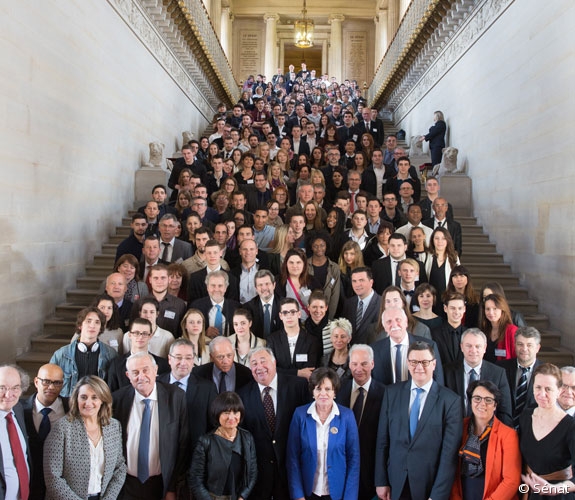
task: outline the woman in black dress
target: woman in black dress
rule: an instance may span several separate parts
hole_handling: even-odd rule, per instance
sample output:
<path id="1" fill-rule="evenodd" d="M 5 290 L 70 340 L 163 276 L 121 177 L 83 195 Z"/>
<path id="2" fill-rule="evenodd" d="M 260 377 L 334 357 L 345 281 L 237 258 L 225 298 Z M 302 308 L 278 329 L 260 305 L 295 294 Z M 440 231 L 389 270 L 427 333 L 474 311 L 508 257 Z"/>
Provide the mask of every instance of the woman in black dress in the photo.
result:
<path id="1" fill-rule="evenodd" d="M 532 375 L 534 396 L 537 404 L 537 408 L 524 410 L 520 418 L 519 432 L 520 436 L 520 446 L 526 473 L 522 475 L 522 482 L 530 486 L 531 490 L 530 499 L 551 498 L 566 500 L 575 500 L 575 485 L 573 481 L 573 468 L 575 464 L 575 420 L 561 409 L 557 404 L 562 378 L 560 370 L 554 365 L 546 363 L 537 367 Z"/>

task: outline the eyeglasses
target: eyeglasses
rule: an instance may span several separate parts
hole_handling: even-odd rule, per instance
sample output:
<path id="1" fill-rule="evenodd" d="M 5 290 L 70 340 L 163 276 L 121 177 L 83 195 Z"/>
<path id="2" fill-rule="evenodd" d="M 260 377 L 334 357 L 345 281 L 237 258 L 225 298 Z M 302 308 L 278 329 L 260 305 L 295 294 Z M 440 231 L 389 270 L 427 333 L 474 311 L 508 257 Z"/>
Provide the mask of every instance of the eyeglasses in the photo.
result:
<path id="1" fill-rule="evenodd" d="M 178 362 L 184 361 L 191 362 L 195 359 L 194 358 L 193 356 L 179 356 L 181 355 L 176 356 L 169 354 L 169 358 L 170 357 Z"/>
<path id="2" fill-rule="evenodd" d="M 22 389 L 20 385 L 15 385 L 17 386 L 10 387 L 4 386 L 0 386 L 0 394 L 4 395 L 5 394 L 9 392 L 16 393 L 20 393 Z"/>
<path id="3" fill-rule="evenodd" d="M 284 316 L 292 316 L 296 315 L 299 311 L 294 309 L 295 310 L 280 311 L 280 314 Z"/>
<path id="4" fill-rule="evenodd" d="M 575 392 L 575 386 L 571 386 L 564 384 L 561 386 L 561 390 L 570 390 L 574 392 Z"/>
<path id="5" fill-rule="evenodd" d="M 487 406 L 495 405 L 495 399 L 491 397 L 483 397 L 476 395 L 475 395 L 471 397 L 472 402 L 476 404 L 480 404 L 483 400 Z"/>
<path id="6" fill-rule="evenodd" d="M 418 365 L 420 365 L 424 368 L 426 368 L 435 360 L 407 360 L 408 364 L 413 368 L 417 368 Z"/>
<path id="7" fill-rule="evenodd" d="M 55 380 L 45 379 L 38 377 L 36 377 L 42 384 L 44 387 L 48 387 L 52 385 L 57 388 L 63 386 L 63 381 L 61 380 Z"/>
<path id="8" fill-rule="evenodd" d="M 139 337 L 149 337 L 153 334 L 152 333 L 140 331 L 130 331 L 129 333 L 134 336 Z"/>

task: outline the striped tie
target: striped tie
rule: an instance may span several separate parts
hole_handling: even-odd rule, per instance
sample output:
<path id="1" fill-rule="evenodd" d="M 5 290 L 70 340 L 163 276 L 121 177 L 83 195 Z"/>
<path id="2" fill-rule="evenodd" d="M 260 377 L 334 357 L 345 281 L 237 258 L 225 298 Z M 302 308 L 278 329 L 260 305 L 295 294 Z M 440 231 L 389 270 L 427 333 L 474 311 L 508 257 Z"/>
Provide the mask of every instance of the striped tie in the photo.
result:
<path id="1" fill-rule="evenodd" d="M 356 315 L 356 328 L 359 328 L 362 322 L 363 318 L 363 301 L 359 299 Z"/>
<path id="2" fill-rule="evenodd" d="M 514 427 L 518 429 L 519 423 L 519 418 L 521 414 L 525 407 L 527 396 L 528 384 L 528 380 L 527 375 L 530 369 L 529 367 L 520 367 L 522 373 L 517 386 L 515 396 Z"/>

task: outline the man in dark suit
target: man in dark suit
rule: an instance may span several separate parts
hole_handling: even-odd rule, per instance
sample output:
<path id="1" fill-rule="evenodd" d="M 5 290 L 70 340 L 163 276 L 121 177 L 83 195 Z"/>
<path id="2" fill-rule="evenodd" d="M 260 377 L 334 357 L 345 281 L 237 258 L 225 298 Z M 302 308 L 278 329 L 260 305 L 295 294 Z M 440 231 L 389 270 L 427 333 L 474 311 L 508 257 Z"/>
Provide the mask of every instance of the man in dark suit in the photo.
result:
<path id="1" fill-rule="evenodd" d="M 220 262 L 222 252 L 220 247 L 216 240 L 210 240 L 205 244 L 204 255 L 207 266 L 191 274 L 189 278 L 188 293 L 188 301 L 192 302 L 198 299 L 205 298 L 209 293 L 208 286 L 208 279 L 211 274 L 218 272 L 218 276 L 225 276 L 226 286 L 224 292 L 226 298 L 239 301 L 239 284 L 236 277 L 222 270 Z"/>
<path id="2" fill-rule="evenodd" d="M 345 301 L 344 303 L 342 316 L 346 318 L 351 322 L 353 330 L 352 335 L 352 344 L 358 343 L 363 344 L 367 343 L 368 326 L 378 321 L 378 316 L 381 303 L 381 295 L 372 289 L 374 282 L 371 269 L 367 267 L 358 267 L 353 270 L 351 274 L 351 281 L 353 290 L 355 294 L 351 299 Z M 361 313 L 360 310 L 360 301 L 361 303 Z"/>
<path id="3" fill-rule="evenodd" d="M 109 365 L 106 380 L 111 392 L 113 392 L 123 387 L 130 385 L 130 380 L 127 375 L 126 366 L 127 359 L 133 354 L 140 352 L 148 353 L 149 344 L 152 336 L 153 336 L 152 325 L 149 320 L 142 318 L 136 318 L 131 322 L 128 334 L 130 339 L 130 352 L 112 359 Z M 151 353 L 149 354 L 153 357 L 158 369 L 158 374 L 163 374 L 169 372 L 169 366 L 167 360 Z"/>
<path id="4" fill-rule="evenodd" d="M 460 257 L 462 253 L 462 233 L 461 226 L 457 221 L 447 218 L 448 207 L 448 203 L 445 198 L 437 197 L 433 203 L 432 206 L 435 213 L 435 217 L 426 219 L 421 222 L 432 229 L 440 227 L 446 228 L 452 238 L 455 249 Z"/>
<path id="5" fill-rule="evenodd" d="M 210 410 L 211 404 L 217 395 L 216 389 L 213 383 L 193 374 L 192 370 L 194 366 L 194 348 L 190 341 L 181 337 L 171 345 L 168 359 L 171 369 L 170 373 L 166 373 L 158 376 L 157 381 L 167 384 L 175 385 L 185 392 L 189 429 L 190 449 L 194 449 L 199 437 L 209 431 L 211 427 L 210 416 Z"/>
<path id="6" fill-rule="evenodd" d="M 354 123 L 353 118 L 353 112 L 346 110 L 343 114 L 343 119 L 344 125 L 337 129 L 337 137 L 339 142 L 340 148 L 340 152 L 342 155 L 345 151 L 345 145 L 347 141 L 352 140 L 356 145 L 356 147 L 360 147 L 360 143 L 361 135 L 358 128 Z"/>
<path id="7" fill-rule="evenodd" d="M 362 120 L 360 120 L 356 126 L 360 137 L 360 139 L 363 134 L 367 133 L 371 135 L 374 141 L 375 146 L 378 150 L 382 146 L 383 128 L 378 126 L 377 122 L 373 122 L 371 119 L 371 109 L 368 107 L 364 107 L 362 111 Z"/>
<path id="8" fill-rule="evenodd" d="M 373 379 L 371 375 L 374 365 L 374 354 L 372 348 L 364 344 L 354 344 L 349 351 L 349 366 L 353 379 L 345 379 L 342 383 L 336 399 L 338 403 L 353 410 L 358 424 L 361 470 L 358 500 L 370 500 L 375 497 L 374 475 L 377 429 L 379 422 L 380 412 L 384 391 L 384 385 Z"/>
<path id="9" fill-rule="evenodd" d="M 321 349 L 319 340 L 300 327 L 301 310 L 298 301 L 292 298 L 283 298 L 280 302 L 279 315 L 283 325 L 281 329 L 273 332 L 267 340 L 267 346 L 273 351 L 279 371 L 291 375 L 296 375 L 308 379 L 315 368 L 319 366 L 319 358 Z M 290 342 L 292 337 L 297 337 L 293 353 L 291 355 Z"/>
<path id="10" fill-rule="evenodd" d="M 518 427 L 520 414 L 526 409 L 535 408 L 537 405 L 534 398 L 533 387 L 533 371 L 540 363 L 536 356 L 541 346 L 541 336 L 538 330 L 533 327 L 526 326 L 518 328 L 515 334 L 515 342 L 516 358 L 500 361 L 498 364 L 505 369 L 506 374 L 510 389 L 512 406 L 513 422 L 515 427 Z"/>
<path id="11" fill-rule="evenodd" d="M 275 356 L 269 348 L 260 347 L 254 349 L 248 356 L 253 380 L 238 391 L 246 409 L 243 425 L 252 435 L 255 442 L 258 467 L 258 475 L 256 484 L 250 496 L 250 500 L 289 500 L 289 494 L 285 460 L 287 440 L 291 419 L 296 408 L 309 402 L 310 396 L 306 381 L 302 378 L 277 372 Z"/>
<path id="12" fill-rule="evenodd" d="M 399 287 L 401 283 L 401 278 L 399 272 L 399 263 L 406 258 L 407 245 L 407 241 L 404 235 L 399 233 L 393 233 L 389 238 L 388 246 L 389 252 L 388 256 L 374 261 L 372 266 L 374 281 L 374 289 L 381 295 L 388 286 L 394 285 Z M 419 275 L 418 284 L 427 282 L 427 277 L 423 263 L 418 261 L 419 269 Z"/>
<path id="13" fill-rule="evenodd" d="M 31 456 L 23 409 L 19 401 L 20 395 L 28 389 L 29 377 L 24 371 L 13 365 L 1 365 L 0 370 L 0 385 L 3 389 L 0 393 L 0 411 L 2 415 L 0 422 L 2 429 L 2 440 L 0 444 L 0 499 L 29 499 L 30 486 Z"/>
<path id="14" fill-rule="evenodd" d="M 121 497 L 124 500 L 159 500 L 165 498 L 175 498 L 176 486 L 181 477 L 185 474 L 189 461 L 189 442 L 185 395 L 183 391 L 174 386 L 156 382 L 157 370 L 153 357 L 142 352 L 131 355 L 127 362 L 127 372 L 131 385 L 122 388 L 113 394 L 113 415 L 122 425 L 123 447 L 127 465 L 127 474 Z"/>
<path id="15" fill-rule="evenodd" d="M 456 292 L 451 292 L 445 297 L 444 308 L 447 318 L 441 326 L 432 329 L 431 334 L 434 341 L 438 344 L 441 360 L 444 365 L 451 364 L 462 361 L 463 357 L 460 347 L 462 334 L 465 328 L 462 322 L 466 309 L 464 296 Z"/>
<path id="16" fill-rule="evenodd" d="M 256 272 L 254 279 L 257 296 L 244 305 L 252 314 L 253 319 L 252 326 L 252 331 L 254 335 L 260 338 L 267 339 L 271 333 L 281 328 L 282 324 L 279 315 L 279 304 L 280 298 L 275 292 L 275 278 L 269 270 L 261 269 Z"/>
<path id="17" fill-rule="evenodd" d="M 30 483 L 30 498 L 41 500 L 45 498 L 45 487 L 43 469 L 43 450 L 44 442 L 51 429 L 52 425 L 69 411 L 68 398 L 59 397 L 63 384 L 64 374 L 61 368 L 54 364 L 45 364 L 39 369 L 34 381 L 37 392 L 26 398 L 21 400 L 28 437 L 29 451 L 32 463 Z"/>
<path id="18" fill-rule="evenodd" d="M 448 499 L 456 472 L 458 451 L 461 442 L 462 430 L 462 413 L 458 395 L 432 380 L 436 362 L 433 348 L 427 342 L 415 342 L 409 346 L 407 358 L 411 380 L 386 387 L 381 410 L 376 448 L 375 484 L 378 497 L 384 499 Z"/>
<path id="19" fill-rule="evenodd" d="M 292 139 L 292 149 L 294 154 L 293 157 L 297 162 L 297 156 L 304 154 L 309 156 L 310 154 L 309 146 L 305 140 L 302 136 L 301 126 L 297 124 L 294 124 L 291 129 Z"/>
<path id="20" fill-rule="evenodd" d="M 206 278 L 207 286 L 207 295 L 191 302 L 190 307 L 195 308 L 200 310 L 204 316 L 206 321 L 206 335 L 211 338 L 221 335 L 228 336 L 233 333 L 233 326 L 232 322 L 234 309 L 241 306 L 238 301 L 224 297 L 229 283 L 229 274 L 224 271 L 220 270 L 209 273 Z"/>
<path id="21" fill-rule="evenodd" d="M 220 336 L 213 339 L 209 345 L 210 356 L 211 362 L 203 365 L 194 367 L 193 374 L 201 378 L 212 382 L 219 394 L 226 391 L 235 392 L 252 380 L 252 375 L 249 369 L 238 363 L 234 362 L 235 350 L 229 338 Z"/>
<path id="22" fill-rule="evenodd" d="M 167 213 L 177 214 L 175 208 L 167 204 L 166 203 L 167 196 L 166 187 L 161 184 L 157 184 L 152 189 L 152 200 L 156 202 L 158 207 L 157 220 L 162 219 L 160 218 Z M 145 213 L 146 204 L 138 208 L 138 212 Z"/>
<path id="23" fill-rule="evenodd" d="M 509 386 L 504 369 L 483 359 L 487 345 L 487 339 L 484 333 L 477 328 L 469 328 L 463 334 L 461 340 L 461 349 L 464 359 L 449 366 L 445 367 L 445 386 L 460 395 L 463 414 L 471 415 L 471 410 L 467 395 L 467 389 L 470 383 L 476 380 L 487 380 L 493 382 L 499 389 L 501 393 L 501 399 L 496 408 L 496 415 L 498 419 L 508 426 L 513 426 L 512 415 L 511 396 Z"/>
<path id="24" fill-rule="evenodd" d="M 431 346 L 435 357 L 435 368 L 432 376 L 438 384 L 443 385 L 444 381 L 443 368 L 439 354 L 438 346 L 431 340 L 407 333 L 408 320 L 403 309 L 389 308 L 384 311 L 382 321 L 387 337 L 379 340 L 372 344 L 375 365 L 371 376 L 384 385 L 388 385 L 409 380 L 411 373 L 408 369 L 408 347 L 415 342 L 426 342 Z"/>
<path id="25" fill-rule="evenodd" d="M 176 238 L 176 233 L 179 223 L 175 215 L 171 214 L 165 214 L 160 220 L 159 224 L 161 251 L 161 259 L 165 262 L 171 263 L 176 262 L 181 262 L 191 257 L 193 253 L 190 243 L 180 240 Z"/>

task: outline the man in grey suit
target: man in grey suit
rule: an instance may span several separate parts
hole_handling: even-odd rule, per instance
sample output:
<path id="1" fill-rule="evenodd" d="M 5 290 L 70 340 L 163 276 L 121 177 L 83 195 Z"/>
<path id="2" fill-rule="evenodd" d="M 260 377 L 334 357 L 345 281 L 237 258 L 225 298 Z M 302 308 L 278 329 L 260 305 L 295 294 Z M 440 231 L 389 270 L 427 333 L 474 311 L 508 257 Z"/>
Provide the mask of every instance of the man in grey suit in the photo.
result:
<path id="1" fill-rule="evenodd" d="M 20 395 L 27 390 L 29 383 L 29 377 L 24 371 L 13 365 L 2 365 L 0 369 L 0 498 L 8 500 L 28 500 L 30 492 L 29 484 L 30 480 L 30 457 L 28 443 L 28 439 L 22 406 L 19 402 Z"/>
<path id="2" fill-rule="evenodd" d="M 350 299 L 345 301 L 342 316 L 348 319 L 351 323 L 353 328 L 352 335 L 352 344 L 366 344 L 369 331 L 368 326 L 378 321 L 378 315 L 381 303 L 381 297 L 373 288 L 373 277 L 371 269 L 367 267 L 357 267 L 352 271 L 351 276 L 352 286 L 355 296 Z"/>
<path id="3" fill-rule="evenodd" d="M 445 368 L 445 385 L 450 389 L 460 395 L 464 414 L 470 415 L 470 410 L 467 392 L 468 385 L 474 380 L 487 380 L 493 382 L 501 392 L 501 401 L 497 404 L 496 413 L 497 418 L 508 426 L 513 426 L 511 396 L 505 370 L 498 366 L 483 359 L 487 345 L 487 339 L 484 333 L 478 328 L 469 328 L 462 335 L 460 348 L 463 354 L 463 360 L 453 363 Z"/>
<path id="4" fill-rule="evenodd" d="M 388 386 L 385 391 L 380 416 L 376 448 L 375 483 L 378 497 L 383 500 L 422 500 L 426 499 L 445 500 L 449 497 L 457 466 L 457 457 L 462 435 L 462 414 L 459 396 L 432 380 L 436 364 L 436 356 L 432 347 L 426 342 L 415 342 L 409 346 L 407 359 L 411 380 Z"/>
<path id="5" fill-rule="evenodd" d="M 185 394 L 182 390 L 173 385 L 167 385 L 156 381 L 157 367 L 152 356 L 143 351 L 130 356 L 126 362 L 127 372 L 131 385 L 124 387 L 113 393 L 113 407 L 114 417 L 119 420 L 122 426 L 123 445 L 127 466 L 127 475 L 121 497 L 124 500 L 176 500 L 176 483 L 184 475 L 189 464 L 189 441 Z"/>
<path id="6" fill-rule="evenodd" d="M 161 218 L 159 223 L 160 241 L 161 252 L 160 257 L 163 262 L 170 263 L 181 262 L 191 257 L 193 253 L 190 243 L 176 239 L 176 233 L 178 225 L 178 221 L 175 215 L 171 214 L 166 214 Z"/>

